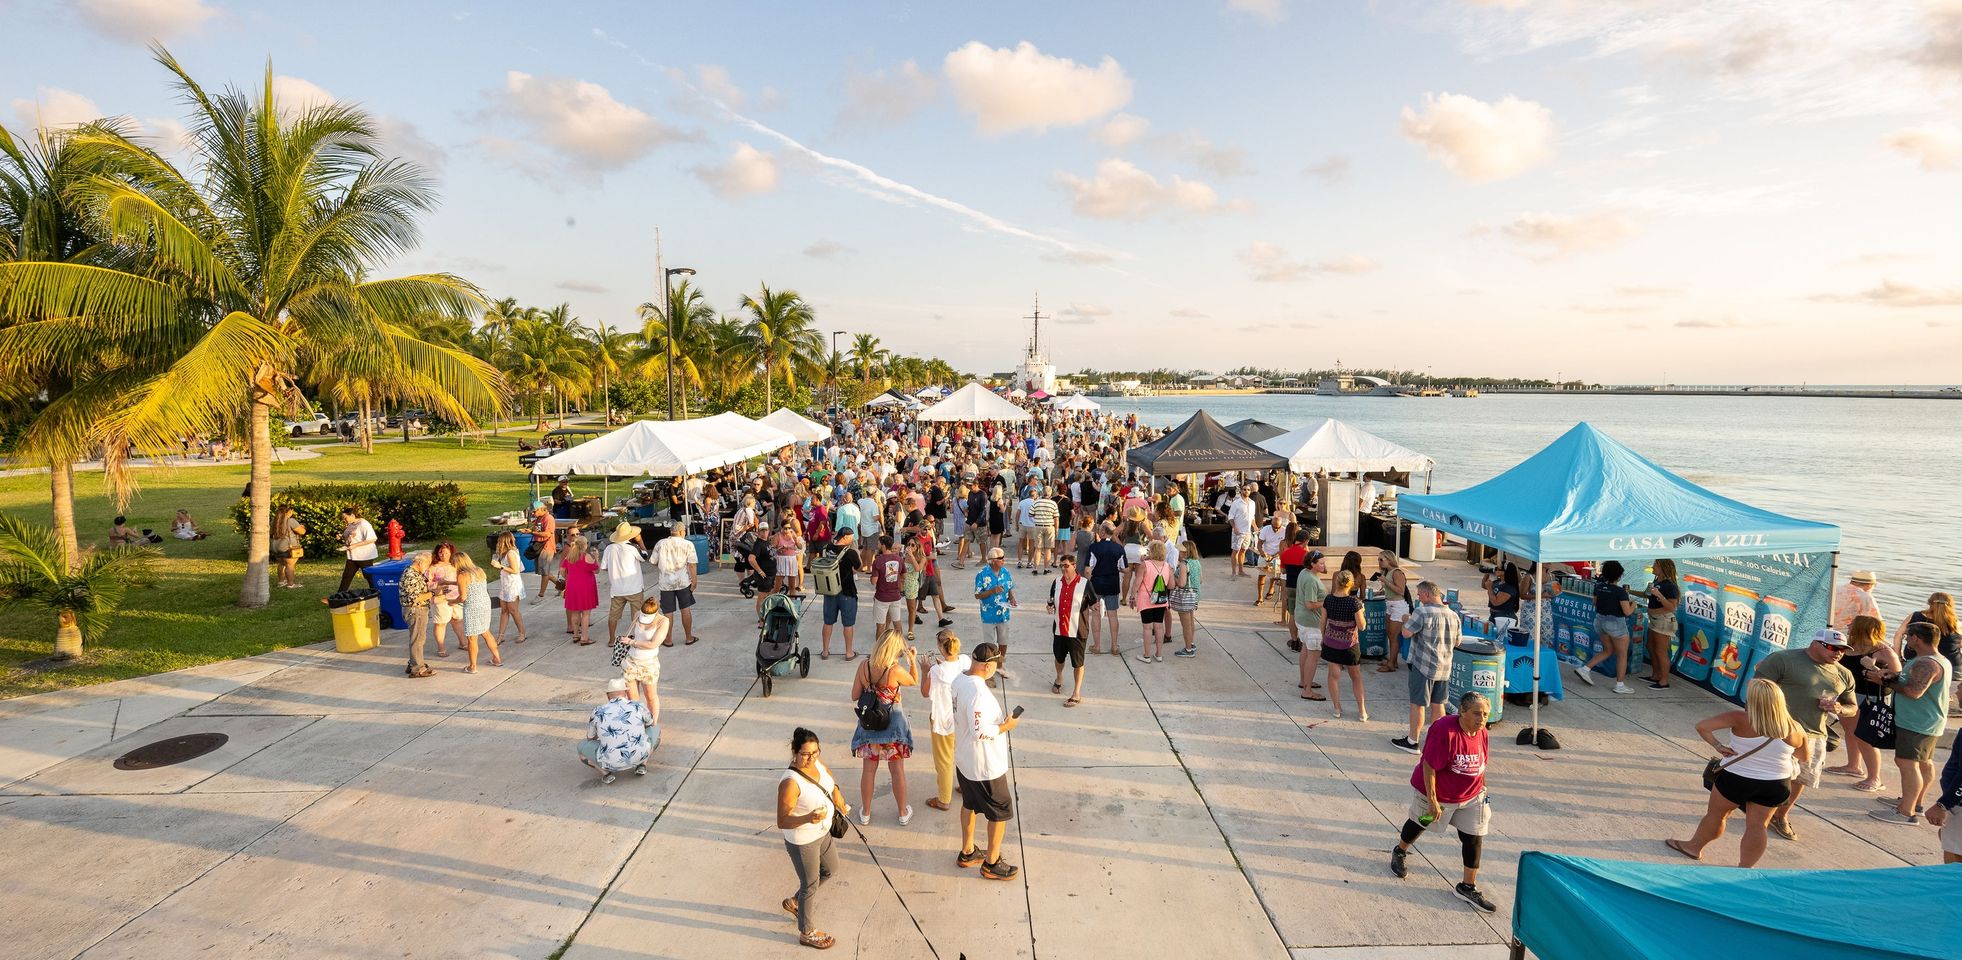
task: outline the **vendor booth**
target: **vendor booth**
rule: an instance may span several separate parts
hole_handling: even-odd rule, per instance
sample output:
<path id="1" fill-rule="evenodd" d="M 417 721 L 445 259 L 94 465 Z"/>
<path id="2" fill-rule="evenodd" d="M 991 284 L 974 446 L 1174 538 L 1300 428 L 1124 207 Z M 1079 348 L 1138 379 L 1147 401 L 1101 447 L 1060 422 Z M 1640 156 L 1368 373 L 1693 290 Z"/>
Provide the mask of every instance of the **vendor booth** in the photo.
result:
<path id="1" fill-rule="evenodd" d="M 1015 422 L 1031 420 L 1031 415 L 1017 405 L 989 391 L 977 381 L 968 384 L 934 405 L 921 411 L 916 418 L 922 421 L 947 422 Z"/>
<path id="2" fill-rule="evenodd" d="M 1838 870 L 1775 870 L 1610 861 L 1529 851 L 1521 854 L 1512 920 L 1514 959 L 1528 951 L 1541 960 L 1726 960 L 1756 956 L 1786 960 L 1898 960 L 1952 958 L 1962 940 L 1962 864 Z M 1838 903 L 1896 905 L 1895 922 L 1876 922 L 1870 911 L 1824 906 L 1821 891 Z"/>
<path id="3" fill-rule="evenodd" d="M 1287 432 L 1284 428 L 1261 420 L 1247 418 L 1225 426 L 1227 431 L 1250 443 L 1258 444 Z"/>
<path id="4" fill-rule="evenodd" d="M 780 430 L 788 434 L 798 443 L 818 443 L 832 436 L 831 428 L 811 420 L 787 408 L 780 408 L 774 412 L 762 418 L 757 422 Z"/>
<path id="5" fill-rule="evenodd" d="M 1248 471 L 1263 472 L 1283 468 L 1283 459 L 1230 433 L 1201 409 L 1186 421 L 1150 443 L 1126 451 L 1128 465 L 1142 469 L 1152 476 L 1175 476 Z M 1185 528 L 1203 555 L 1216 556 L 1230 551 L 1231 535 L 1225 523 L 1188 523 Z"/>
<path id="6" fill-rule="evenodd" d="M 1290 474 L 1320 477 L 1317 500 L 1322 506 L 1323 543 L 1332 546 L 1379 546 L 1401 554 L 1403 543 L 1430 536 L 1429 531 L 1413 526 L 1408 539 L 1404 535 L 1406 524 L 1393 513 L 1377 517 L 1361 506 L 1358 485 L 1373 481 L 1408 487 L 1418 473 L 1424 474 L 1427 493 L 1435 463 L 1432 458 L 1333 418 L 1259 442 L 1263 449 L 1286 457 Z M 1335 505 L 1356 502 L 1360 508 L 1353 524 Z M 1355 483 L 1337 483 L 1326 479 L 1335 476 L 1353 476 Z"/>
<path id="7" fill-rule="evenodd" d="M 1546 564 L 1619 558 L 1630 571 L 1631 596 L 1640 597 L 1641 572 L 1654 559 L 1678 559 L 1680 573 L 1705 571 L 1713 589 L 1704 590 L 1684 575 L 1678 618 L 1681 659 L 1695 654 L 1706 662 L 1702 678 L 1687 670 L 1685 676 L 1737 702 L 1756 660 L 1827 623 L 1840 534 L 1837 526 L 1788 517 L 1725 498 L 1669 472 L 1583 422 L 1523 462 L 1488 481 L 1449 495 L 1404 495 L 1397 504 L 1400 515 L 1532 563 L 1535 583 L 1547 584 Z M 1534 671 L 1532 723 L 1519 740 L 1551 746 L 1539 726 L 1540 653 L 1550 621 L 1543 599 L 1530 618 Z"/>
<path id="8" fill-rule="evenodd" d="M 1080 394 L 1073 394 L 1066 396 L 1052 397 L 1049 402 L 1051 409 L 1060 411 L 1081 412 L 1094 412 L 1101 409 L 1101 405 L 1087 396 Z"/>
<path id="9" fill-rule="evenodd" d="M 908 398 L 899 397 L 889 392 L 878 395 L 862 405 L 867 409 L 906 408 L 916 405 L 916 402 L 909 402 Z"/>
<path id="10" fill-rule="evenodd" d="M 637 421 L 577 447 L 537 462 L 532 469 L 533 476 L 580 475 L 606 478 L 647 476 L 670 477 L 692 474 L 735 463 L 789 446 L 795 441 L 787 433 L 734 414 L 722 414 L 714 417 L 681 421 Z"/>

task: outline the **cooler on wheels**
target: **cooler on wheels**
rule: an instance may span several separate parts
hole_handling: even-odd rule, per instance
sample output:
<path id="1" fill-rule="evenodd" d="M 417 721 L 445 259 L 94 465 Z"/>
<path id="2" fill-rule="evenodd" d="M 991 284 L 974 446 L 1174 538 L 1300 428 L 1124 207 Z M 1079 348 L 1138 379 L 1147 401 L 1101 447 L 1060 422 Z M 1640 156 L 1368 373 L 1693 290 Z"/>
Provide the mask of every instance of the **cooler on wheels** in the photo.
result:
<path id="1" fill-rule="evenodd" d="M 376 595 L 381 625 L 391 629 L 404 629 L 407 623 L 401 607 L 399 590 L 401 575 L 410 565 L 411 559 L 405 556 L 403 559 L 377 562 L 364 569 L 363 573 Z"/>
<path id="2" fill-rule="evenodd" d="M 380 604 L 373 591 L 365 591 L 369 595 L 335 607 L 330 599 L 330 615 L 332 620 L 336 650 L 343 653 L 356 653 L 376 647 L 379 642 L 380 626 L 379 622 Z"/>
<path id="3" fill-rule="evenodd" d="M 1466 640 L 1454 648 L 1447 688 L 1446 712 L 1456 714 L 1458 701 L 1467 692 L 1481 693 L 1491 706 L 1487 722 L 1488 726 L 1498 723 L 1502 717 L 1505 667 L 1503 650 L 1495 645 L 1479 640 Z"/>

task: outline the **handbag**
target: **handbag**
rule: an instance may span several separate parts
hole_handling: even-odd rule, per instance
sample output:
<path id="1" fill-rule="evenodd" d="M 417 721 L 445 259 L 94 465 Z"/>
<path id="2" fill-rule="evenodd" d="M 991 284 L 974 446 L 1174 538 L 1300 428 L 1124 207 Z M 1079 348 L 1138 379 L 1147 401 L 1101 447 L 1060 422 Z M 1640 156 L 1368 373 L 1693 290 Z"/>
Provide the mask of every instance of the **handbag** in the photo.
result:
<path id="1" fill-rule="evenodd" d="M 1896 744 L 1895 712 L 1891 694 L 1861 696 L 1860 701 L 1860 710 L 1854 734 L 1861 740 L 1879 749 L 1893 749 Z"/>
<path id="2" fill-rule="evenodd" d="M 523 558 L 536 561 L 542 552 L 542 542 L 539 540 L 534 540 L 523 550 Z"/>
<path id="3" fill-rule="evenodd" d="M 611 655 L 611 663 L 614 668 L 620 668 L 628 655 L 631 648 L 630 644 L 621 643 L 616 640 L 614 644 L 614 649 Z"/>
<path id="4" fill-rule="evenodd" d="M 887 730 L 891 723 L 891 705 L 880 699 L 877 690 L 878 684 L 871 684 L 859 696 L 854 709 L 861 727 L 868 731 L 879 732 Z M 890 667 L 886 673 L 882 675 L 881 680 L 890 675 Z"/>
<path id="5" fill-rule="evenodd" d="M 1338 621 L 1330 619 L 1324 623 L 1322 647 L 1333 649 L 1346 649 L 1356 645 L 1358 625 L 1355 621 Z"/>
<path id="6" fill-rule="evenodd" d="M 833 804 L 832 809 L 832 815 L 829 827 L 829 835 L 835 839 L 844 837 L 849 828 L 848 820 L 840 810 Z M 813 779 L 794 768 L 790 768 L 796 773 L 821 791 L 823 787 Z M 829 794 L 826 798 L 829 802 Z"/>
<path id="7" fill-rule="evenodd" d="M 1729 758 L 1710 758 L 1703 769 L 1702 780 L 1705 790 L 1714 789 L 1717 773 L 1732 763 L 1742 760 L 1761 750 L 1770 743 L 1771 739 L 1767 738 L 1757 746 L 1743 754 Z"/>

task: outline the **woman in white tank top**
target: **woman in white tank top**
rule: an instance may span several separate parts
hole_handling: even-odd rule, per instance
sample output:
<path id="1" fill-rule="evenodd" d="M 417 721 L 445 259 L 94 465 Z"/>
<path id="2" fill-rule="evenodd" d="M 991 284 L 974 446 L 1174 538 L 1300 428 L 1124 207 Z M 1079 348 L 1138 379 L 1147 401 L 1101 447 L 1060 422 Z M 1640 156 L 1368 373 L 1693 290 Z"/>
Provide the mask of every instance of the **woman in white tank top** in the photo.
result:
<path id="1" fill-rule="evenodd" d="M 849 815 L 850 810 L 830 772 L 819 756 L 819 738 L 813 731 L 799 727 L 793 732 L 791 765 L 780 778 L 777 799 L 776 824 L 784 836 L 785 844 L 799 884 L 796 894 L 782 901 L 782 908 L 797 919 L 802 944 L 822 949 L 833 946 L 834 938 L 816 928 L 814 914 L 815 895 L 822 883 L 834 875 L 838 864 L 829 827 L 835 814 Z"/>
<path id="2" fill-rule="evenodd" d="M 1701 859 L 1706 846 L 1723 836 L 1728 816 L 1741 809 L 1745 814 L 1745 830 L 1740 846 L 1739 867 L 1753 867 L 1764 854 L 1770 817 L 1790 798 L 1789 780 L 1806 757 L 1807 741 L 1803 730 L 1789 715 L 1782 690 L 1771 680 L 1759 678 L 1749 682 L 1746 710 L 1727 711 L 1700 722 L 1696 728 L 1699 736 L 1717 750 L 1719 767 L 1705 813 L 1693 836 L 1687 840 L 1668 839 L 1663 842 L 1671 849 L 1691 859 Z M 1718 743 L 1716 732 L 1729 730 L 1728 743 Z"/>

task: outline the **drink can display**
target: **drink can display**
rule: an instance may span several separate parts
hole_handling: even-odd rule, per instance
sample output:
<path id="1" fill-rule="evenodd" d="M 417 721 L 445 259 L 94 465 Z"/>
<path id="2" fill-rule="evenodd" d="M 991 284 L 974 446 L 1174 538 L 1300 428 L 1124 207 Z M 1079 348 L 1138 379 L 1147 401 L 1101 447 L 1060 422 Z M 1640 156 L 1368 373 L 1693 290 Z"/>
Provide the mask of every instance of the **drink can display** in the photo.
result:
<path id="1" fill-rule="evenodd" d="M 1681 596 L 1678 612 L 1682 642 L 1676 666 L 1677 673 L 1693 681 L 1705 681 L 1709 676 L 1720 633 L 1720 617 L 1719 588 L 1717 582 L 1695 575 L 1683 575 L 1681 579 Z"/>
<path id="2" fill-rule="evenodd" d="M 1767 596 L 1760 601 L 1757 611 L 1757 624 L 1752 646 L 1749 669 L 1744 676 L 1749 677 L 1766 656 L 1788 648 L 1793 624 L 1797 617 L 1797 603 L 1777 597 Z"/>
<path id="3" fill-rule="evenodd" d="M 1712 664 L 1714 673 L 1710 681 L 1713 690 L 1723 696 L 1735 699 L 1742 688 L 1745 674 L 1745 664 L 1754 643 L 1760 597 L 1754 591 L 1735 585 L 1725 585 L 1723 589 L 1719 638 Z"/>
<path id="4" fill-rule="evenodd" d="M 1555 630 L 1555 647 L 1556 655 L 1560 660 L 1574 660 L 1571 629 L 1565 624 L 1557 624 Z"/>

